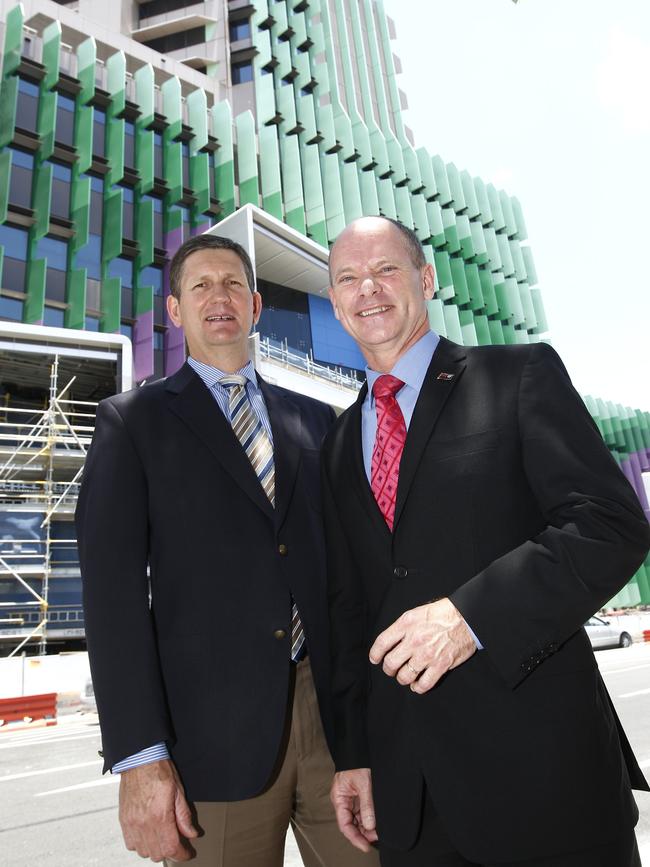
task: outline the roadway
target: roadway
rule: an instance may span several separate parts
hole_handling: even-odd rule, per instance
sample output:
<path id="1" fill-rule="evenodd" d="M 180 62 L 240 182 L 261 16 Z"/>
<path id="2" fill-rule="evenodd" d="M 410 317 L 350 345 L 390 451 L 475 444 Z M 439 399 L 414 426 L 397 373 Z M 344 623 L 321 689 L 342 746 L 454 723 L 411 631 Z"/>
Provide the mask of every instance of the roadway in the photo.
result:
<path id="1" fill-rule="evenodd" d="M 117 818 L 118 777 L 100 776 L 101 762 L 97 754 L 100 738 L 96 715 L 73 714 L 61 718 L 58 726 L 19 731 L 0 731 L 0 848 L 3 863 L 16 867 L 126 867 L 144 863 L 139 857 L 123 850 Z M 596 656 L 605 680 L 637 756 L 646 773 L 650 775 L 650 644 L 637 644 L 628 649 L 599 651 Z M 650 793 L 635 793 L 642 814 L 637 831 L 644 867 L 650 867 Z M 294 841 L 289 837 L 284 867 L 298 867 L 301 863 Z"/>

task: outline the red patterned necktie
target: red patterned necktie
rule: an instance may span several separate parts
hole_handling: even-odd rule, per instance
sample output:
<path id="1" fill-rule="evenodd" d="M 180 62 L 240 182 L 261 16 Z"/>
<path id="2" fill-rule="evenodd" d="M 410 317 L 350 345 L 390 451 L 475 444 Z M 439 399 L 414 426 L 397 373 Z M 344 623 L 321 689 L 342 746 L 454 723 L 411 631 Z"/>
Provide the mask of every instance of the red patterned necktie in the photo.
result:
<path id="1" fill-rule="evenodd" d="M 377 418 L 377 429 L 371 464 L 371 487 L 373 494 L 390 530 L 393 528 L 400 462 L 406 438 L 406 427 L 403 415 L 395 396 L 405 383 L 388 373 L 377 378 L 373 387 Z"/>

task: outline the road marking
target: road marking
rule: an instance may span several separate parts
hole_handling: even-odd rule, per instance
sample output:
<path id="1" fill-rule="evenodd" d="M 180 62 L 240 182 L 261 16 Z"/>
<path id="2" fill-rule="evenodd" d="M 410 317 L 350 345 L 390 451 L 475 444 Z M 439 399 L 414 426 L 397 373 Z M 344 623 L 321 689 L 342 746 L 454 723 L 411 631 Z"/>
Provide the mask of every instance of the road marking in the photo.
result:
<path id="1" fill-rule="evenodd" d="M 41 744 L 56 743 L 60 743 L 69 741 L 73 741 L 90 738 L 99 738 L 100 734 L 99 732 L 96 733 L 81 735 L 70 737 L 63 737 L 47 739 L 35 741 L 23 741 L 16 743 L 8 743 L 4 744 L 0 743 L 0 750 L 5 749 L 16 749 L 22 747 L 33 747 Z"/>
<path id="2" fill-rule="evenodd" d="M 82 763 L 66 765 L 27 772 L 3 776 L 0 776 L 0 783 L 41 775 L 74 769 L 88 767 L 102 764 L 102 760 L 95 760 Z"/>
<path id="3" fill-rule="evenodd" d="M 34 794 L 34 797 L 38 797 L 58 794 L 66 792 L 91 788 L 99 786 L 118 783 L 120 780 L 120 774 L 116 774 L 101 779 L 75 785 L 42 792 Z"/>
<path id="4" fill-rule="evenodd" d="M 650 694 L 650 688 L 644 689 L 631 692 L 618 696 L 619 699 L 623 699 L 637 696 L 642 695 Z"/>
<path id="5" fill-rule="evenodd" d="M 622 673 L 641 669 L 646 668 L 650 668 L 650 664 L 644 664 L 618 669 L 610 669 L 604 668 L 600 669 L 602 674 L 609 674 Z"/>

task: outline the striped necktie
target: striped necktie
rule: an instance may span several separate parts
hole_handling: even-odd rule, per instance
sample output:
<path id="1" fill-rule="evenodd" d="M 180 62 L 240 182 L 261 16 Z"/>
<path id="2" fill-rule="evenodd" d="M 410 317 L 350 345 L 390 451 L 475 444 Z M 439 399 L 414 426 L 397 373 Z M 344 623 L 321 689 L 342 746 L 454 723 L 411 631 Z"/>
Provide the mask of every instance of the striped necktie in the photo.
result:
<path id="1" fill-rule="evenodd" d="M 233 430 L 241 444 L 272 506 L 275 507 L 275 474 L 272 441 L 252 405 L 246 389 L 247 378 L 237 373 L 219 379 L 219 384 L 228 390 L 230 419 Z M 291 660 L 298 662 L 306 651 L 305 636 L 296 603 L 292 601 L 292 629 Z"/>

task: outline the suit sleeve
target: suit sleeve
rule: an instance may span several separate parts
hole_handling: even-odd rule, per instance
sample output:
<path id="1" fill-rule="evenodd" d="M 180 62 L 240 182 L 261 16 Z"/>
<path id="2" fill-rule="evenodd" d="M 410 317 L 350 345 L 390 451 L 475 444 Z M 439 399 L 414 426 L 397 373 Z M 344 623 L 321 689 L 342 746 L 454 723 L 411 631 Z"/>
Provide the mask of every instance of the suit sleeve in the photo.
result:
<path id="1" fill-rule="evenodd" d="M 521 458 L 526 478 L 547 526 L 540 533 L 494 561 L 451 595 L 452 601 L 476 633 L 490 657 L 507 682 L 514 687 L 583 625 L 584 621 L 617 593 L 643 561 L 650 543 L 650 531 L 636 495 L 609 452 L 557 354 L 546 344 L 534 345 L 521 375 L 518 400 L 518 415 Z"/>
<path id="2" fill-rule="evenodd" d="M 332 683 L 332 703 L 334 722 L 334 740 L 333 757 L 337 771 L 369 766 L 369 753 L 365 729 L 368 670 L 368 648 L 365 642 L 365 606 L 359 574 L 355 567 L 338 515 L 338 511 L 332 495 L 324 458 L 322 465 L 322 489 L 327 558 L 328 594 Z"/>
<path id="3" fill-rule="evenodd" d="M 94 438 L 86 462 L 76 514 L 76 522 L 82 579 L 87 644 L 102 733 L 105 772 L 121 760 L 159 742 L 172 740 L 173 735 L 167 710 L 149 601 L 148 560 L 148 495 L 145 475 L 141 462 L 118 409 L 109 402 L 102 402 L 98 409 Z"/>

